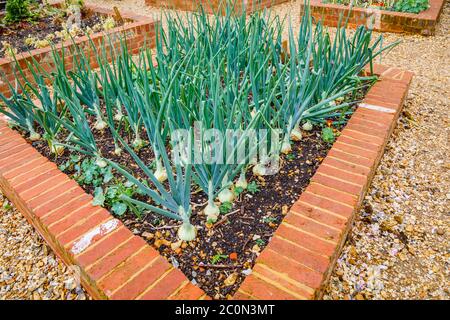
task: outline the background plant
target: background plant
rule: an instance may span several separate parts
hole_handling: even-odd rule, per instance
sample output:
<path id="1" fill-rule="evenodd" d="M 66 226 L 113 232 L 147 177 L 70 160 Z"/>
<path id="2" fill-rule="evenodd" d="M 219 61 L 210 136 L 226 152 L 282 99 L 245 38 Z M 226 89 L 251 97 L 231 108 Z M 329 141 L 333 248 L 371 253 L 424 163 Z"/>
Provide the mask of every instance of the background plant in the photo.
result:
<path id="1" fill-rule="evenodd" d="M 6 13 L 2 21 L 7 24 L 12 23 L 23 21 L 29 19 L 33 16 L 30 10 L 30 0 L 7 0 L 6 7 Z"/>

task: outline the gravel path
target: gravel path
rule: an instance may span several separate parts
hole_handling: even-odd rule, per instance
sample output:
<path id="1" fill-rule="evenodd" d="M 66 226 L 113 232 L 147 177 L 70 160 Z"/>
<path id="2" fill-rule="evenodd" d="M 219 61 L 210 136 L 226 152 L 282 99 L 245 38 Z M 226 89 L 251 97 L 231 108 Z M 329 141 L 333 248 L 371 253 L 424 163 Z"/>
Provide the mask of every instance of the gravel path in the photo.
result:
<path id="1" fill-rule="evenodd" d="M 9 201 L 0 194 L 0 300 L 13 299 L 26 299 L 41 300 L 60 299 L 71 300 L 75 299 L 84 300 L 89 298 L 78 285 L 74 273 L 59 260 L 45 243 L 41 237 L 26 220 L 19 211 L 12 207 Z"/>
<path id="2" fill-rule="evenodd" d="M 449 299 L 449 268 L 450 176 L 449 105 L 450 71 L 448 67 L 450 60 L 450 4 L 446 5 L 435 37 L 385 34 L 386 43 L 401 39 L 402 43 L 382 60 L 384 64 L 401 67 L 416 73 L 405 107 L 366 197 L 363 206 L 357 217 L 326 291 L 324 299 Z M 88 296 L 75 285 L 70 271 L 47 249 L 40 237 L 17 211 L 8 207 L 0 196 L 3 205 L 0 216 L 0 299 L 82 299 Z M 131 10 L 150 16 L 159 16 L 160 10 L 146 7 L 143 0 L 86 0 L 89 2 Z M 298 23 L 299 11 L 298 1 L 278 6 L 273 10 L 280 15 L 289 15 L 294 24 Z"/>

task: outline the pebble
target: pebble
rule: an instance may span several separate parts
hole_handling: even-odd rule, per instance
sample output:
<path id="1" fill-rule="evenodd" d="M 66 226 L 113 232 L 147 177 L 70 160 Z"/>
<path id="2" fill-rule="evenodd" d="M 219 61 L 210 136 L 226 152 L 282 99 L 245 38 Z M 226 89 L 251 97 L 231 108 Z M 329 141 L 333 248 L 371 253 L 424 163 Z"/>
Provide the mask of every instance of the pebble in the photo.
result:
<path id="1" fill-rule="evenodd" d="M 0 192 L 0 300 L 15 299 L 38 300 L 74 299 L 85 300 L 91 298 L 77 284 L 71 269 L 66 267 L 47 246 L 41 237 L 20 213 L 9 202 Z"/>
<path id="2" fill-rule="evenodd" d="M 449 237 L 445 235 L 450 219 L 448 207 L 450 178 L 448 159 L 450 148 L 448 141 L 448 102 L 450 83 L 450 69 L 441 67 L 448 64 L 450 17 L 450 5 L 446 3 L 434 37 L 425 37 L 416 35 L 384 34 L 384 43 L 402 39 L 401 44 L 383 57 L 382 64 L 400 67 L 415 73 L 404 108 L 378 168 L 347 240 L 337 261 L 336 267 L 325 290 L 324 299 L 347 299 L 361 294 L 367 299 L 450 299 L 448 284 L 449 275 L 448 260 Z M 352 253 L 355 247 L 358 253 L 355 257 Z M 382 265 L 386 268 L 376 268 Z"/>

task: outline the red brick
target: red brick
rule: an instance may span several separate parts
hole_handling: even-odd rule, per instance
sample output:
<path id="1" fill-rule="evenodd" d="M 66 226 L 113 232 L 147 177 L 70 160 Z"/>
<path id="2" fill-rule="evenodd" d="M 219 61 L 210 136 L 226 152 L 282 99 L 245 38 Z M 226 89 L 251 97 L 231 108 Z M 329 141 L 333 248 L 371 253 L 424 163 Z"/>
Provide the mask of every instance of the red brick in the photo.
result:
<path id="1" fill-rule="evenodd" d="M 370 135 L 364 132 L 354 131 L 346 127 L 342 132 L 341 135 L 344 136 L 362 141 L 370 143 L 377 145 L 384 145 L 384 139 Z"/>
<path id="2" fill-rule="evenodd" d="M 313 182 L 308 186 L 307 191 L 316 195 L 330 199 L 339 202 L 346 204 L 353 207 L 357 204 L 357 200 L 356 196 L 343 192 L 334 188 L 332 188 Z"/>
<path id="3" fill-rule="evenodd" d="M 73 180 L 69 180 L 65 175 L 55 181 L 55 185 L 51 188 L 46 184 L 40 185 L 34 190 L 25 194 L 28 197 L 24 199 L 29 207 L 36 209 L 44 205 L 48 202 L 66 193 L 71 192 L 71 190 L 79 188 L 77 184 Z"/>
<path id="4" fill-rule="evenodd" d="M 88 247 L 76 256 L 76 259 L 79 264 L 85 268 L 91 265 L 117 248 L 124 243 L 131 239 L 133 235 L 127 228 L 122 225 L 118 228 L 112 232 L 98 239 L 93 239 Z"/>
<path id="5" fill-rule="evenodd" d="M 60 172 L 57 168 L 57 166 L 53 163 L 48 161 L 43 164 L 29 171 L 15 176 L 10 179 L 9 180 L 10 185 L 14 187 L 21 187 L 21 184 L 30 181 L 30 178 L 38 177 L 40 175 L 50 170 L 57 170 L 58 174 Z"/>
<path id="6" fill-rule="evenodd" d="M 345 129 L 354 131 L 375 137 L 376 137 L 380 138 L 383 142 L 387 136 L 388 130 L 381 131 L 373 128 L 369 128 L 366 124 L 362 125 L 359 123 L 354 123 L 349 121 Z"/>
<path id="7" fill-rule="evenodd" d="M 67 205 L 68 202 L 81 197 L 86 197 L 85 191 L 78 187 L 74 188 L 66 191 L 56 197 L 52 200 L 45 203 L 40 203 L 38 207 L 32 208 L 35 215 L 41 219 L 45 218 L 48 215 L 52 214 L 56 210 L 63 206 Z"/>
<path id="8" fill-rule="evenodd" d="M 249 275 L 244 281 L 242 285 L 240 290 L 247 294 L 255 297 L 261 300 L 294 300 L 298 299 L 297 297 L 292 295 L 287 292 L 273 286 L 262 280 L 261 280 L 253 275 Z"/>
<path id="9" fill-rule="evenodd" d="M 4 156 L 11 156 L 21 151 L 29 149 L 31 147 L 23 140 L 8 140 L 5 144 L 0 147 L 0 156 L 2 160 Z"/>
<path id="10" fill-rule="evenodd" d="M 288 213 L 284 220 L 286 222 L 300 229 L 324 239 L 329 240 L 336 242 L 339 240 L 340 234 L 340 230 L 333 229 L 326 225 L 320 224 L 315 221 L 299 215 L 291 214 L 293 213 Z"/>
<path id="11" fill-rule="evenodd" d="M 103 208 L 86 205 L 83 209 L 72 212 L 68 212 L 66 216 L 65 216 L 60 220 L 48 225 L 48 229 L 54 236 L 58 236 L 72 227 L 77 224 L 77 223 L 86 219 Z"/>
<path id="12" fill-rule="evenodd" d="M 294 282 L 290 277 L 289 280 L 285 280 L 286 273 L 282 276 L 278 273 L 276 273 L 271 269 L 261 264 L 256 264 L 253 269 L 253 275 L 262 280 L 271 283 L 275 283 L 280 286 L 287 289 L 291 292 L 296 294 L 298 299 L 312 299 L 314 294 L 314 289 L 311 288 L 302 283 L 298 282 Z M 316 282 L 320 286 L 320 280 Z"/>
<path id="13" fill-rule="evenodd" d="M 400 104 L 389 102 L 383 101 L 377 98 L 370 98 L 368 97 L 363 100 L 367 104 L 379 106 L 385 108 L 391 109 L 395 111 L 398 109 L 399 105 Z"/>
<path id="14" fill-rule="evenodd" d="M 66 184 L 70 182 L 67 177 L 67 176 L 60 172 L 60 173 L 50 177 L 47 181 L 43 181 L 42 183 L 37 183 L 33 186 L 24 191 L 20 192 L 16 187 L 16 190 L 23 200 L 27 202 L 34 198 L 38 196 L 45 197 L 47 193 L 51 197 L 46 199 L 53 199 L 57 195 L 61 193 L 61 187 L 66 187 L 65 183 Z M 72 183 L 68 184 L 73 187 L 75 186 Z M 42 203 L 41 201 L 37 204 Z M 67 190 L 66 188 L 62 190 Z"/>
<path id="15" fill-rule="evenodd" d="M 351 154 L 354 156 L 361 157 L 371 160 L 373 160 L 377 159 L 379 153 L 365 149 L 348 144 L 343 143 L 345 142 L 339 141 L 338 141 L 334 143 L 333 148 L 333 149 L 341 151 L 346 153 Z"/>
<path id="16" fill-rule="evenodd" d="M 63 175 L 59 169 L 56 169 L 52 166 L 39 166 L 36 170 L 32 169 L 29 173 L 21 175 L 21 179 L 14 180 L 14 182 L 10 181 L 10 183 L 19 194 L 27 191 L 32 189 L 38 185 L 45 183 L 50 180 L 56 178 L 60 175 Z"/>
<path id="17" fill-rule="evenodd" d="M 196 286 L 189 282 L 174 294 L 167 299 L 172 300 L 197 300 L 205 294 L 200 288 Z"/>
<path id="18" fill-rule="evenodd" d="M 143 249 L 117 267 L 109 274 L 98 282 L 98 286 L 108 295 L 120 287 L 136 274 L 140 272 L 142 268 L 150 263 L 155 262 L 159 255 L 157 251 L 149 246 L 145 246 Z"/>
<path id="19" fill-rule="evenodd" d="M 238 291 L 238 292 L 235 293 L 232 299 L 235 300 L 254 300 L 251 296 L 243 292 Z"/>
<path id="20" fill-rule="evenodd" d="M 46 225 L 50 225 L 62 219 L 71 214 L 80 210 L 84 210 L 88 207 L 93 208 L 100 208 L 97 206 L 92 206 L 92 201 L 93 197 L 90 195 L 85 193 L 79 197 L 75 197 L 69 200 L 63 205 L 59 207 L 49 211 L 43 216 L 41 216 L 41 222 Z"/>
<path id="21" fill-rule="evenodd" d="M 143 269 L 136 277 L 130 280 L 122 287 L 112 294 L 110 298 L 116 300 L 123 300 L 134 299 L 152 285 L 166 272 L 172 267 L 163 257 L 159 256 L 154 260 L 152 264 Z"/>
<path id="22" fill-rule="evenodd" d="M 304 248 L 322 255 L 328 257 L 332 255 L 336 246 L 331 242 L 326 241 L 323 239 L 316 237 L 305 232 L 295 228 L 283 222 L 278 228 L 276 235 L 295 243 L 297 243 Z"/>
<path id="23" fill-rule="evenodd" d="M 342 151 L 335 148 L 333 148 L 328 152 L 327 157 L 330 156 L 346 162 L 352 163 L 353 164 L 370 168 L 374 165 L 374 160 L 369 159 L 351 154 Z"/>
<path id="24" fill-rule="evenodd" d="M 372 152 L 378 155 L 382 148 L 382 146 L 377 144 L 369 143 L 359 140 L 350 137 L 345 135 L 343 135 L 339 137 L 337 141 L 344 144 L 349 145 Z"/>
<path id="25" fill-rule="evenodd" d="M 11 178 L 24 173 L 28 172 L 32 169 L 37 166 L 39 166 L 49 161 L 45 158 L 41 156 L 35 156 L 37 157 L 30 158 L 28 162 L 26 162 L 19 167 L 8 171 L 3 173 L 4 178 L 9 180 Z"/>
<path id="26" fill-rule="evenodd" d="M 153 287 L 144 293 L 142 296 L 138 297 L 139 300 L 161 300 L 166 299 L 172 294 L 184 283 L 188 281 L 183 273 L 177 269 L 172 269 L 169 273 L 165 274 L 163 278 L 159 279 L 159 281 L 155 283 Z"/>
<path id="27" fill-rule="evenodd" d="M 321 273 L 325 272 L 330 262 L 328 257 L 326 257 L 319 253 L 310 250 L 306 247 L 304 247 L 302 243 L 298 241 L 293 241 L 279 237 L 276 234 L 272 239 L 269 244 L 268 249 L 276 252 L 280 255 L 293 260 L 302 265 L 310 269 Z"/>
<path id="28" fill-rule="evenodd" d="M 356 174 L 351 173 L 343 170 L 338 169 L 334 167 L 326 165 L 327 164 L 322 164 L 316 172 L 317 173 L 328 176 L 359 186 L 365 186 L 367 183 L 367 177 Z"/>
<path id="29" fill-rule="evenodd" d="M 329 211 L 335 214 L 343 217 L 347 217 L 351 216 L 354 210 L 353 207 L 348 206 L 342 203 L 318 196 L 308 192 L 301 193 L 299 200 L 300 202 L 312 205 L 312 206 L 317 207 L 321 209 Z"/>
<path id="30" fill-rule="evenodd" d="M 278 237 L 274 237 L 269 247 L 264 250 L 257 262 L 276 272 L 284 275 L 295 281 L 303 284 L 309 287 L 314 288 L 320 285 L 323 277 L 323 273 L 327 268 L 329 264 L 329 259 L 311 251 L 304 250 L 303 248 L 288 242 Z"/>
<path id="31" fill-rule="evenodd" d="M 385 133 L 386 132 L 388 132 L 391 123 L 385 122 L 380 122 L 382 121 L 377 122 L 371 121 L 367 119 L 365 119 L 359 116 L 355 116 L 357 117 L 352 117 L 349 121 L 349 123 L 353 124 L 357 124 L 361 126 L 365 126 L 369 132 L 369 133 L 374 130 Z"/>
<path id="32" fill-rule="evenodd" d="M 314 220 L 340 230 L 344 229 L 347 223 L 348 219 L 339 215 L 335 215 L 331 213 L 309 205 L 308 204 L 297 201 L 291 208 L 290 212 L 294 214 L 299 214 L 310 218 Z"/>
<path id="33" fill-rule="evenodd" d="M 36 153 L 37 152 L 33 149 L 27 149 L 15 154 L 11 155 L 8 157 L 3 157 L 0 161 L 0 171 L 3 176 L 6 172 L 7 172 L 13 169 L 19 168 L 21 166 L 33 160 L 40 155 Z M 26 171 L 21 171 L 24 172 Z"/>
<path id="34" fill-rule="evenodd" d="M 323 160 L 322 164 L 342 170 L 348 172 L 358 175 L 364 176 L 368 176 L 371 172 L 370 168 L 367 167 L 354 164 L 329 156 L 328 156 Z"/>
<path id="35" fill-rule="evenodd" d="M 360 199 L 364 190 L 363 186 L 352 184 L 335 178 L 330 176 L 321 174 L 316 172 L 311 181 L 333 188 L 337 189 L 356 196 L 359 200 Z M 335 211 L 331 211 L 334 213 L 340 215 L 345 214 L 345 212 Z M 322 207 L 323 210 L 327 208 Z M 349 215 L 343 216 L 348 217 Z"/>
<path id="36" fill-rule="evenodd" d="M 111 219 L 113 217 L 105 210 L 99 210 L 94 214 L 80 221 L 64 232 L 56 236 L 57 240 L 63 245 L 67 247 L 67 246 L 90 230 Z"/>
<path id="37" fill-rule="evenodd" d="M 92 279 L 97 280 L 111 271 L 121 263 L 146 245 L 145 241 L 139 237 L 136 236 L 125 242 L 113 251 L 108 254 L 101 259 L 96 261 L 95 263 L 87 268 L 87 272 Z"/>

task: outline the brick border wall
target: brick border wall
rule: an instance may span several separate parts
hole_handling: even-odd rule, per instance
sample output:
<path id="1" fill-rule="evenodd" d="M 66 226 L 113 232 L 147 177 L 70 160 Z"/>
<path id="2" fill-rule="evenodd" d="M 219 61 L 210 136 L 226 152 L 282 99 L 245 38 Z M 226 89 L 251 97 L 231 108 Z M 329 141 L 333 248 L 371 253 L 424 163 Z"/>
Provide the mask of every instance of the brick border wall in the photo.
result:
<path id="1" fill-rule="evenodd" d="M 145 4 L 156 7 L 161 7 L 180 10 L 187 11 L 196 11 L 199 6 L 199 2 L 203 4 L 205 11 L 211 13 L 217 11 L 220 4 L 225 0 L 206 0 L 202 1 L 196 0 L 145 0 Z M 289 0 L 240 0 L 236 1 L 235 9 L 239 12 L 243 8 L 243 4 L 246 3 L 247 13 L 251 13 L 257 11 L 261 9 L 266 8 L 289 1 Z"/>
<path id="2" fill-rule="evenodd" d="M 399 69 L 376 65 L 373 73 L 380 75 L 380 81 L 373 86 L 353 115 L 312 178 L 310 183 L 287 215 L 267 246 L 258 258 L 252 274 L 246 278 L 234 297 L 236 299 L 305 299 L 321 298 L 323 288 L 329 278 L 346 238 L 354 217 L 362 202 L 385 148 L 387 142 L 395 126 L 410 84 L 413 73 Z"/>
<path id="3" fill-rule="evenodd" d="M 360 205 L 398 117 L 412 77 L 412 73 L 377 65 L 374 70 L 381 80 L 372 87 L 363 102 L 354 114 L 313 177 L 310 184 L 290 210 L 268 245 L 258 258 L 252 274 L 247 277 L 235 295 L 234 299 L 305 299 L 320 298 L 322 285 L 326 283 L 344 242 L 354 216 Z M 80 266 L 83 285 L 94 298 L 101 299 L 210 299 L 201 289 L 191 284 L 182 272 L 175 268 L 141 238 L 136 236 L 106 210 L 91 204 L 92 197 L 22 138 L 19 133 L 9 128 L 4 120 L 0 119 L 0 186 L 3 192 L 34 226 L 59 257 L 68 265 Z"/>
<path id="4" fill-rule="evenodd" d="M 407 33 L 416 33 L 424 35 L 433 35 L 441 13 L 445 0 L 430 0 L 430 8 L 417 14 L 380 10 L 379 24 L 373 24 L 374 30 L 382 32 Z M 362 8 L 354 7 L 350 10 L 349 6 L 334 4 L 328 4 L 322 3 L 322 0 L 310 0 L 310 5 L 311 15 L 317 20 L 322 20 L 325 25 L 329 26 L 336 27 L 339 21 L 340 16 L 343 15 L 343 22 L 348 18 L 348 26 L 354 28 L 361 24 L 369 26 L 374 10 Z M 304 3 L 300 3 L 302 11 L 304 8 Z"/>
<path id="5" fill-rule="evenodd" d="M 105 46 L 108 47 L 108 41 L 104 36 L 109 36 L 114 43 L 116 35 L 121 34 L 126 36 L 128 48 L 134 53 L 138 53 L 140 48 L 146 44 L 153 45 L 155 37 L 155 27 L 158 22 L 148 17 L 139 15 L 129 12 L 121 11 L 121 15 L 128 23 L 123 26 L 114 28 L 106 32 L 100 32 L 92 34 L 90 38 L 97 48 L 105 39 Z M 52 47 L 41 48 L 18 54 L 16 58 L 27 79 L 32 79 L 31 71 L 27 67 L 27 62 L 32 64 L 34 58 L 44 70 L 49 71 L 54 70 Z M 8 86 L 8 82 L 14 85 L 16 77 L 14 71 L 14 67 L 16 63 L 12 58 L 0 58 L 0 92 L 9 98 L 11 93 Z M 55 49 L 60 53 L 64 49 L 65 58 L 64 61 L 67 69 L 71 70 L 74 57 L 71 52 L 73 49 L 73 40 L 69 40 L 55 45 Z M 87 36 L 83 36 L 75 39 L 75 43 L 82 48 L 87 56 L 91 53 L 91 66 L 94 68 L 98 67 L 97 61 L 92 53 L 92 47 Z M 113 10 L 94 5 L 86 5 L 87 8 L 103 15 L 110 15 L 114 14 Z"/>

